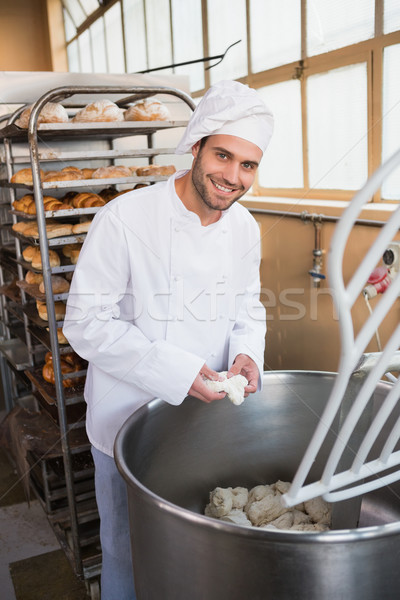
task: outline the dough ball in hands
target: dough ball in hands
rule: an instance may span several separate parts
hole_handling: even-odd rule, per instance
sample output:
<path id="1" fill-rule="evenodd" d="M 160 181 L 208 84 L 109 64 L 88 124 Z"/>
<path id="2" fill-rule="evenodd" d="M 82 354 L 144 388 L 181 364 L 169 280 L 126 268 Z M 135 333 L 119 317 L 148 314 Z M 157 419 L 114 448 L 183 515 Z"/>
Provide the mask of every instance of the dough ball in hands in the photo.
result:
<path id="1" fill-rule="evenodd" d="M 249 382 L 243 375 L 235 375 L 227 379 L 227 371 L 219 373 L 219 376 L 225 378 L 221 381 L 213 381 L 204 377 L 204 383 L 212 390 L 216 392 L 225 391 L 229 399 L 233 404 L 238 405 L 242 404 L 244 400 L 245 388 Z"/>

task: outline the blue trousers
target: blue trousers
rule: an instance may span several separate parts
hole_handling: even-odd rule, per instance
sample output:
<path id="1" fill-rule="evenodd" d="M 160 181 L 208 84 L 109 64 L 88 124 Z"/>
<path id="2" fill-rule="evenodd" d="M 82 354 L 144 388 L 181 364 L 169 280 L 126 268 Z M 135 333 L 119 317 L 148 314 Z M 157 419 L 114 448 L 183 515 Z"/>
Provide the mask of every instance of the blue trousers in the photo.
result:
<path id="1" fill-rule="evenodd" d="M 134 588 L 130 541 L 127 494 L 126 483 L 117 468 L 113 458 L 92 447 L 92 451 L 95 467 L 95 485 L 96 497 L 100 518 L 100 538 L 102 551 L 101 600 L 137 600 Z"/>

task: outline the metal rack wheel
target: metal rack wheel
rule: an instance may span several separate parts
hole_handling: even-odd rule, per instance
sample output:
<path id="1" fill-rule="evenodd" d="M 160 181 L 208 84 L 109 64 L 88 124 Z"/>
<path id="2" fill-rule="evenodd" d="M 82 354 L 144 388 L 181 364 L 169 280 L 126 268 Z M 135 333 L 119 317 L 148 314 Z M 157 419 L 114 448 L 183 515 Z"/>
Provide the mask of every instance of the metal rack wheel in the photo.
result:
<path id="1" fill-rule="evenodd" d="M 86 582 L 86 586 L 87 590 L 90 595 L 91 600 L 100 600 L 100 586 L 99 581 L 98 579 L 94 579 Z"/>

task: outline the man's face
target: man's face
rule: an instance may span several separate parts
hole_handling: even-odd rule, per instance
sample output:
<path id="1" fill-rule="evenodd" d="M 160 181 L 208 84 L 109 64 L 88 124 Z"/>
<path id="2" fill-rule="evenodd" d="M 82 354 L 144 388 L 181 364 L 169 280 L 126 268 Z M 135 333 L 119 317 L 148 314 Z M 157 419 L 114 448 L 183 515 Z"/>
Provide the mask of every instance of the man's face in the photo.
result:
<path id="1" fill-rule="evenodd" d="M 192 181 L 195 188 L 204 203 L 213 210 L 225 210 L 246 193 L 253 183 L 257 169 L 262 156 L 262 151 L 258 146 L 242 138 L 229 135 L 211 135 L 200 149 L 200 141 L 191 148 L 194 159 L 192 167 Z"/>

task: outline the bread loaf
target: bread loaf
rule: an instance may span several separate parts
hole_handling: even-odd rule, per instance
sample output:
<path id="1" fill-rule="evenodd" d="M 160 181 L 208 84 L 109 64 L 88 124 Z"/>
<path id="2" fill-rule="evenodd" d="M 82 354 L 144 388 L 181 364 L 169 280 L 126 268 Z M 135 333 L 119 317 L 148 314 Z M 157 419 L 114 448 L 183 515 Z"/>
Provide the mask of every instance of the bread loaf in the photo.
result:
<path id="1" fill-rule="evenodd" d="M 123 121 L 124 119 L 123 110 L 119 108 L 116 104 L 107 99 L 103 99 L 89 104 L 78 112 L 72 119 L 73 122 L 100 122 Z"/>
<path id="2" fill-rule="evenodd" d="M 114 178 L 127 177 L 131 177 L 132 175 L 131 169 L 128 167 L 120 165 L 112 165 L 96 169 L 92 175 L 92 179 Z"/>
<path id="3" fill-rule="evenodd" d="M 45 362 L 42 369 L 42 375 L 45 381 L 54 385 L 55 379 L 54 368 L 52 362 Z M 77 369 L 73 366 L 67 362 L 62 359 L 60 359 L 61 374 L 66 374 L 75 372 Z M 68 388 L 73 386 L 77 384 L 77 379 L 66 378 L 62 380 L 63 384 L 63 387 Z"/>
<path id="4" fill-rule="evenodd" d="M 33 181 L 32 173 L 32 169 L 30 168 L 23 168 L 12 175 L 11 179 L 11 183 L 17 183 L 29 185 L 32 185 Z M 43 181 L 44 172 L 40 168 L 40 176 Z"/>
<path id="5" fill-rule="evenodd" d="M 83 167 L 82 172 L 84 179 L 91 179 L 93 174 L 93 172 L 97 169 L 91 168 L 84 168 Z"/>
<path id="6" fill-rule="evenodd" d="M 94 193 L 84 192 L 83 193 L 79 193 L 72 199 L 72 204 L 74 208 L 83 208 L 105 206 L 105 200 L 99 195 Z"/>
<path id="7" fill-rule="evenodd" d="M 51 268 L 60 266 L 60 258 L 57 252 L 51 249 L 48 250 L 49 260 L 50 266 Z M 32 257 L 32 267 L 39 270 L 42 270 L 42 262 L 40 249 L 36 247 L 36 251 Z"/>
<path id="8" fill-rule="evenodd" d="M 26 230 L 30 229 L 32 226 L 32 222 L 20 221 L 18 222 L 13 224 L 11 229 L 18 233 L 25 235 Z"/>
<path id="9" fill-rule="evenodd" d="M 81 171 L 68 170 L 64 171 L 60 171 L 54 172 L 55 171 L 50 171 L 44 174 L 43 181 L 46 182 L 70 181 L 84 179 L 83 175 Z"/>
<path id="10" fill-rule="evenodd" d="M 70 285 L 67 280 L 60 276 L 51 276 L 51 282 L 53 294 L 57 294 L 68 293 Z M 39 290 L 41 293 L 45 293 L 45 289 L 44 280 L 39 284 Z"/>
<path id="11" fill-rule="evenodd" d="M 31 285 L 39 285 L 43 280 L 43 275 L 29 271 L 26 272 L 25 279 L 26 283 L 30 284 Z"/>
<path id="12" fill-rule="evenodd" d="M 23 250 L 22 255 L 23 257 L 26 262 L 31 262 L 34 256 L 38 249 L 36 246 L 28 246 Z"/>
<path id="13" fill-rule="evenodd" d="M 67 339 L 64 335 L 63 332 L 62 327 L 58 327 L 60 328 L 57 328 L 57 337 L 58 343 L 64 345 L 69 343 Z M 46 327 L 46 331 L 49 331 L 48 327 L 47 329 Z"/>
<path id="14" fill-rule="evenodd" d="M 61 301 L 54 302 L 55 313 L 55 317 L 57 321 L 62 320 L 65 315 L 66 305 Z M 42 320 L 48 321 L 48 313 L 46 303 L 44 302 L 37 301 L 36 304 L 39 316 Z"/>
<path id="15" fill-rule="evenodd" d="M 127 121 L 164 121 L 170 119 L 170 113 L 166 106 L 158 100 L 150 99 L 145 99 L 135 103 L 126 110 L 124 114 L 124 119 Z"/>
<path id="16" fill-rule="evenodd" d="M 92 222 L 93 221 L 89 220 L 73 225 L 72 229 L 72 233 L 74 234 L 78 234 L 87 233 Z"/>
<path id="17" fill-rule="evenodd" d="M 42 109 L 38 117 L 37 124 L 46 123 L 65 123 L 69 121 L 68 114 L 66 110 L 60 103 L 54 103 L 48 102 Z M 26 129 L 28 128 L 29 120 L 32 108 L 32 106 L 28 106 L 22 113 L 15 123 L 18 127 Z"/>
<path id="18" fill-rule="evenodd" d="M 118 194 L 118 190 L 114 187 L 107 187 L 109 188 L 105 188 L 99 192 L 99 195 L 107 202 L 108 202 L 112 199 Z"/>
<path id="19" fill-rule="evenodd" d="M 147 165 L 149 166 L 141 167 L 137 168 L 136 173 L 139 176 L 155 176 L 153 175 L 162 176 L 166 176 L 171 175 L 177 171 L 174 165 Z"/>

